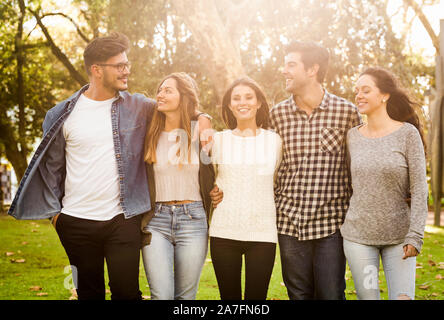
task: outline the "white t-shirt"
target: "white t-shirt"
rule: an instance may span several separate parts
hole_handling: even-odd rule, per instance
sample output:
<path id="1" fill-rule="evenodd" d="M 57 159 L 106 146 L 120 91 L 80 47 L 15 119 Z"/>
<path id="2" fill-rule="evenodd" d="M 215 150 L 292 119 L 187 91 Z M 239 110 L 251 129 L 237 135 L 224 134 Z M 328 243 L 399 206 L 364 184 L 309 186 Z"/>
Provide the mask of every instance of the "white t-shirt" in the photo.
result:
<path id="1" fill-rule="evenodd" d="M 269 130 L 260 129 L 260 133 L 256 136 L 248 137 L 235 136 L 230 129 L 215 134 L 212 150 L 212 159 L 217 171 L 216 183 L 224 194 L 222 202 L 214 209 L 209 232 L 210 236 L 242 241 L 256 241 L 277 243 L 276 211 L 274 197 L 274 174 L 280 162 L 282 151 L 282 141 L 279 135 Z"/>
<path id="2" fill-rule="evenodd" d="M 63 128 L 63 132 L 66 143 L 65 149 L 66 165 L 65 194 L 62 200 L 62 213 L 79 218 L 103 221 L 109 220 L 123 212 L 119 200 L 120 194 L 119 179 L 112 132 L 111 111 L 112 103 L 116 98 L 103 101 L 92 100 L 81 94 L 72 112 L 65 122 Z"/>

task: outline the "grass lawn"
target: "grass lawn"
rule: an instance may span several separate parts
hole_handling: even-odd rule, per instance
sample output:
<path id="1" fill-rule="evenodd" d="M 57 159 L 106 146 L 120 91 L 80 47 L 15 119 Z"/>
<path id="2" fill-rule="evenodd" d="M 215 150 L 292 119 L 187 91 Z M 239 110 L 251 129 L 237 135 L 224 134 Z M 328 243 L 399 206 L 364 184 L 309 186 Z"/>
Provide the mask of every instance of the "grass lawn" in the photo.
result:
<path id="1" fill-rule="evenodd" d="M 68 286 L 72 283 L 68 260 L 55 231 L 48 220 L 30 221 L 19 221 L 3 214 L 0 217 L 0 300 L 27 300 L 31 299 L 48 300 L 67 300 L 74 297 Z M 423 250 L 417 261 L 416 292 L 416 300 L 430 299 L 444 300 L 444 228 L 438 228 L 427 225 Z M 197 296 L 197 300 L 216 300 L 220 298 L 211 260 L 208 256 L 204 266 Z M 268 299 L 284 300 L 288 299 L 282 278 L 279 254 L 277 252 L 275 265 L 268 293 Z M 346 279 L 347 283 L 346 295 L 349 300 L 356 299 L 351 273 L 347 267 Z M 150 294 L 143 268 L 142 262 L 140 268 L 140 287 L 144 298 L 148 299 Z M 380 276 L 381 299 L 387 299 L 387 288 L 382 270 Z M 108 289 L 107 297 L 109 300 L 110 296 Z"/>

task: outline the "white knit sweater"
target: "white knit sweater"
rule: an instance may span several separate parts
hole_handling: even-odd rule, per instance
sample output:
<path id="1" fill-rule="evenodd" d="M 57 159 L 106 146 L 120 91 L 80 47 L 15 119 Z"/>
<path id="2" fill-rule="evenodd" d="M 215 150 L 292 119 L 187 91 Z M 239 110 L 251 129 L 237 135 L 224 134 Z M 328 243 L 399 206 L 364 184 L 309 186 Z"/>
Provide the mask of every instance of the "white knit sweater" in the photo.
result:
<path id="1" fill-rule="evenodd" d="M 212 151 L 212 158 L 217 172 L 216 183 L 223 192 L 223 199 L 214 211 L 211 222 L 209 233 L 211 237 L 216 237 L 242 241 L 277 242 L 276 212 L 274 198 L 274 173 L 280 162 L 282 151 L 282 141 L 279 135 L 269 130 L 260 129 L 258 136 L 244 137 L 234 135 L 231 130 L 215 133 Z"/>

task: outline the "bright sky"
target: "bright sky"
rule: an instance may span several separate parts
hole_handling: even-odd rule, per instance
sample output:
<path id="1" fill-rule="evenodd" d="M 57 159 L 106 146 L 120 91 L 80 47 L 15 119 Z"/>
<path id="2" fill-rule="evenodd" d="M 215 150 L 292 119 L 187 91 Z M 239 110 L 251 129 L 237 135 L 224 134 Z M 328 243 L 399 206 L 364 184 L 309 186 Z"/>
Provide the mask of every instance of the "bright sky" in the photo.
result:
<path id="1" fill-rule="evenodd" d="M 432 42 L 427 32 L 418 18 L 416 17 L 413 22 L 412 26 L 410 43 L 415 52 L 423 50 L 424 55 L 433 59 L 435 52 Z M 431 6 L 425 6 L 423 9 L 424 14 L 428 19 L 437 36 L 439 35 L 440 29 L 440 19 L 444 19 L 444 1 L 439 1 L 438 4 Z M 390 0 L 389 7 L 389 14 L 394 14 L 402 4 L 404 0 Z M 394 27 L 396 27 L 397 23 L 401 21 L 400 14 L 393 16 Z M 413 10 L 409 8 L 408 15 L 409 22 L 415 15 Z"/>
<path id="2" fill-rule="evenodd" d="M 435 51 L 430 38 L 419 19 L 415 15 L 413 10 L 409 8 L 407 18 L 409 22 L 413 17 L 414 19 L 411 30 L 410 44 L 414 51 L 422 52 L 424 56 L 430 59 L 432 64 L 434 60 Z M 423 12 L 429 20 L 436 34 L 439 34 L 440 24 L 440 19 L 444 19 L 444 1 L 439 1 L 438 4 L 431 6 L 426 6 L 423 8 Z M 402 10 L 396 14 L 399 8 L 403 6 L 403 0 L 390 0 L 388 11 L 389 15 L 393 15 L 393 24 L 395 31 L 399 32 L 403 25 Z M 44 0 L 43 6 L 46 10 L 44 11 L 66 11 L 66 8 L 69 7 L 72 0 Z M 63 25 L 72 30 L 72 25 L 61 17 L 53 17 L 45 19 L 45 23 L 49 25 L 54 23 L 58 25 L 59 29 Z M 418 2 L 422 2 L 422 0 L 414 0 Z M 304 1 L 302 0 L 294 0 L 297 1 Z"/>

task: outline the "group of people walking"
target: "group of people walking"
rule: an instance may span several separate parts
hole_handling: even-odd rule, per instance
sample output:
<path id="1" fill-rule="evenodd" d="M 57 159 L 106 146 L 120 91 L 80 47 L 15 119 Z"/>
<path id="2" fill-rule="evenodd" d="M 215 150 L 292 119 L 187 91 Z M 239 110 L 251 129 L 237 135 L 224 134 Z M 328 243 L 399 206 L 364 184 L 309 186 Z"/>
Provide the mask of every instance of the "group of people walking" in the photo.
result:
<path id="1" fill-rule="evenodd" d="M 313 42 L 291 42 L 286 48 L 283 74 L 289 98 L 270 108 L 261 87 L 249 77 L 241 77 L 233 82 L 222 97 L 221 115 L 227 129 L 215 134 L 211 127 L 211 116 L 199 111 L 198 86 L 191 76 L 181 72 L 168 75 L 159 84 L 155 101 L 140 94 L 130 94 L 126 91 L 130 66 L 126 53 L 129 45 L 126 35 L 116 33 L 95 39 L 85 48 L 84 59 L 90 82 L 72 96 L 48 111 L 43 126 L 43 138 L 22 179 L 9 213 L 19 219 L 51 218 L 72 265 L 77 267 L 77 290 L 79 299 L 105 299 L 104 260 L 108 268 L 112 299 L 140 299 L 139 278 L 140 249 L 152 299 L 195 299 L 209 245 L 221 299 L 266 300 L 278 243 L 280 251 L 283 278 L 290 299 L 345 299 L 345 268 L 348 261 L 359 299 L 379 299 L 378 271 L 381 257 L 388 285 L 390 299 L 414 299 L 416 258 L 421 249 L 427 211 L 428 193 L 423 134 L 414 104 L 390 71 L 378 67 L 366 69 L 357 79 L 354 104 L 327 91 L 322 85 L 328 68 L 329 51 Z M 245 257 L 245 290 L 242 296 L 241 275 L 243 257 Z M 362 123 L 361 114 L 366 116 L 366 123 Z"/>

